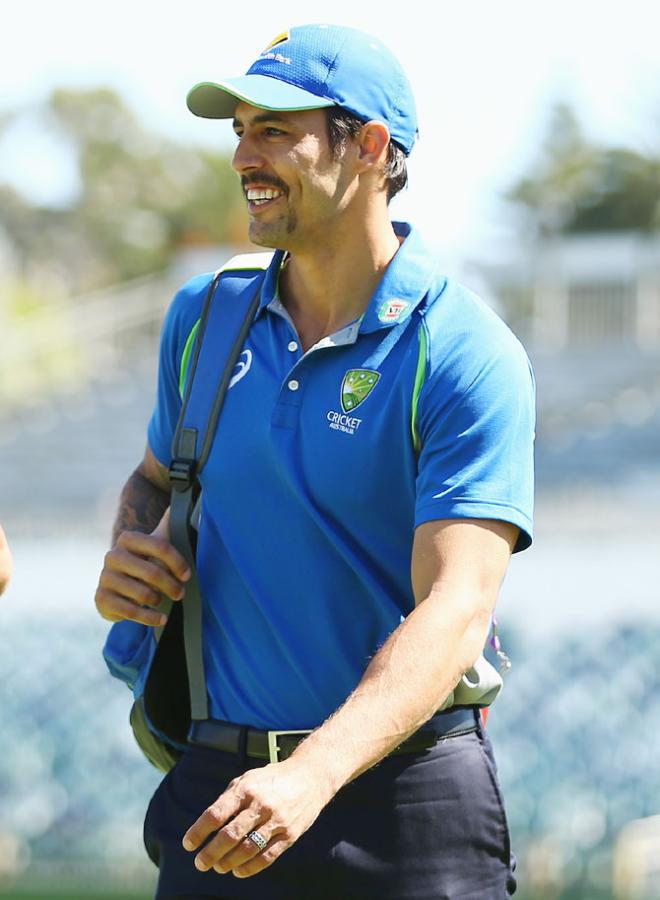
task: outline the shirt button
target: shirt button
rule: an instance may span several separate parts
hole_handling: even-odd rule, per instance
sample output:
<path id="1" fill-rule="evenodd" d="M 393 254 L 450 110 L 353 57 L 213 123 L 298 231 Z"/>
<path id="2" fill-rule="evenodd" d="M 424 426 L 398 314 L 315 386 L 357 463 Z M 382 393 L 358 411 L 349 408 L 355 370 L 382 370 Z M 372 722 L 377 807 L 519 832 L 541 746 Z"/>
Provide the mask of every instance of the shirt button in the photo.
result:
<path id="1" fill-rule="evenodd" d="M 298 390 L 300 385 L 298 381 L 294 379 L 293 379 L 288 382 L 288 388 L 292 391 L 296 391 Z"/>
<path id="2" fill-rule="evenodd" d="M 294 352 L 298 349 L 298 345 L 295 341 L 291 341 L 288 345 L 287 349 L 292 352 Z"/>

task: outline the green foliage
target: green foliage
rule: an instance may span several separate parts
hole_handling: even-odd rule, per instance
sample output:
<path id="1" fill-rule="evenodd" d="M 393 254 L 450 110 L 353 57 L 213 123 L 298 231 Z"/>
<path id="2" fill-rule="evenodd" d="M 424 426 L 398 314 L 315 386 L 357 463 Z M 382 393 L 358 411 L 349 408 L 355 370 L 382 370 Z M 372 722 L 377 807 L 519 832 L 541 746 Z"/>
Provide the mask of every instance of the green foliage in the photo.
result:
<path id="1" fill-rule="evenodd" d="M 660 156 L 647 157 L 631 149 L 601 147 L 589 141 L 583 133 L 573 111 L 561 103 L 553 109 L 550 125 L 538 160 L 530 173 L 511 188 L 506 198 L 522 209 L 539 234 L 573 233 L 629 230 L 652 231 L 660 228 Z"/>
<path id="2" fill-rule="evenodd" d="M 112 91 L 104 88 L 91 90 L 56 90 L 36 114 L 43 127 L 47 127 L 55 140 L 66 143 L 76 158 L 80 186 L 76 198 L 64 209 L 43 209 L 31 204 L 8 185 L 0 185 L 0 228 L 8 237 L 23 271 L 57 269 L 64 274 L 70 291 L 76 293 L 146 274 L 166 267 L 180 246 L 192 243 L 234 243 L 245 237 L 243 203 L 237 179 L 230 166 L 228 157 L 179 144 L 146 129 L 132 110 Z M 5 119 L 0 129 L 10 127 L 12 121 Z"/>

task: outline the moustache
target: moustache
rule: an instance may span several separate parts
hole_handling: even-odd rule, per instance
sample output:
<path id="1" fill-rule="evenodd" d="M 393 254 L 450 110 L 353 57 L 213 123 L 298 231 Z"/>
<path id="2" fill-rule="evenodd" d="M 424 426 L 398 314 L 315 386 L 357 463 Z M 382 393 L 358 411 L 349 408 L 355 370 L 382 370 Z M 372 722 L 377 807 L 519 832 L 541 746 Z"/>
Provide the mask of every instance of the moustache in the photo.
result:
<path id="1" fill-rule="evenodd" d="M 251 173 L 250 176 L 241 176 L 241 186 L 245 192 L 252 185 L 264 186 L 268 185 L 279 190 L 283 193 L 288 193 L 288 188 L 283 182 L 276 177 L 267 173 L 262 174 L 256 173 Z"/>

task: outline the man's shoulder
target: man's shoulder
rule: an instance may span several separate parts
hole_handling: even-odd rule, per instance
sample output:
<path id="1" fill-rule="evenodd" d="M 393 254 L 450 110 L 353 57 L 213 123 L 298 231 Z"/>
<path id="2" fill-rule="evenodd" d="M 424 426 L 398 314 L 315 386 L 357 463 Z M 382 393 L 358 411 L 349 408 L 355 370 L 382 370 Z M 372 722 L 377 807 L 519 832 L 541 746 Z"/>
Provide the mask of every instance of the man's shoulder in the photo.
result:
<path id="1" fill-rule="evenodd" d="M 269 266 L 273 257 L 273 252 L 256 252 L 235 255 L 228 260 L 217 270 L 196 275 L 191 278 L 180 287 L 175 296 L 174 302 L 183 305 L 203 302 L 209 287 L 214 278 L 218 275 L 230 275 L 234 273 L 257 273 L 265 271 Z"/>
<path id="2" fill-rule="evenodd" d="M 173 298 L 168 309 L 164 324 L 163 333 L 165 339 L 171 339 L 178 343 L 184 340 L 200 317 L 204 301 L 209 287 L 216 273 L 210 272 L 193 276 L 179 288 Z"/>
<path id="3" fill-rule="evenodd" d="M 424 315 L 424 324 L 428 344 L 427 359 L 428 365 L 427 374 L 430 379 L 448 379 L 466 385 L 487 371 L 493 380 L 509 378 L 528 381 L 531 370 L 529 359 L 523 345 L 498 313 L 480 295 L 457 280 L 445 278 L 441 288 L 431 297 Z"/>
<path id="4" fill-rule="evenodd" d="M 170 306 L 165 326 L 180 333 L 188 333 L 199 319 L 205 299 L 212 282 L 217 275 L 230 276 L 234 273 L 244 275 L 252 273 L 256 275 L 266 270 L 272 261 L 273 252 L 255 252 L 235 255 L 226 262 L 216 271 L 202 273 L 192 277 L 179 288 L 174 297 Z"/>
<path id="5" fill-rule="evenodd" d="M 457 278 L 447 273 L 443 264 L 442 255 L 425 237 L 419 228 L 405 222 L 393 222 L 395 230 L 400 239 L 405 238 L 403 245 L 404 253 L 398 273 L 404 291 L 408 291 L 411 297 L 416 291 L 425 293 L 421 305 L 428 337 L 433 341 L 478 341 L 483 335 L 500 336 L 506 341 L 511 334 L 510 330 L 495 310 L 480 295 Z"/>
<path id="6" fill-rule="evenodd" d="M 432 341 L 442 343 L 449 342 L 478 346 L 505 346 L 522 350 L 522 345 L 495 308 L 488 303 L 476 292 L 459 281 L 450 277 L 445 277 L 437 281 L 437 289 L 431 293 L 424 318 Z"/>

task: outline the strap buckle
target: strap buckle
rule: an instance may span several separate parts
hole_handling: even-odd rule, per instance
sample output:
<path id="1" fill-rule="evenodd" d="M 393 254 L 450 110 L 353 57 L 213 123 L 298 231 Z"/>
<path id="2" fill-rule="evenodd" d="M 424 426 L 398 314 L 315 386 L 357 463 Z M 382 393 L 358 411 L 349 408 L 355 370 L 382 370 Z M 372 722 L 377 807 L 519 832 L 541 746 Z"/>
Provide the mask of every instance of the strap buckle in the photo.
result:
<path id="1" fill-rule="evenodd" d="M 310 730 L 289 730 L 285 731 L 268 731 L 267 736 L 269 760 L 270 763 L 276 763 L 280 761 L 279 756 L 281 749 L 279 746 L 278 741 L 281 736 L 288 735 L 307 735 L 311 733 Z"/>
<path id="2" fill-rule="evenodd" d="M 172 462 L 169 469 L 169 477 L 173 488 L 179 491 L 184 491 L 191 487 L 194 480 L 196 464 L 194 460 L 176 458 Z"/>

